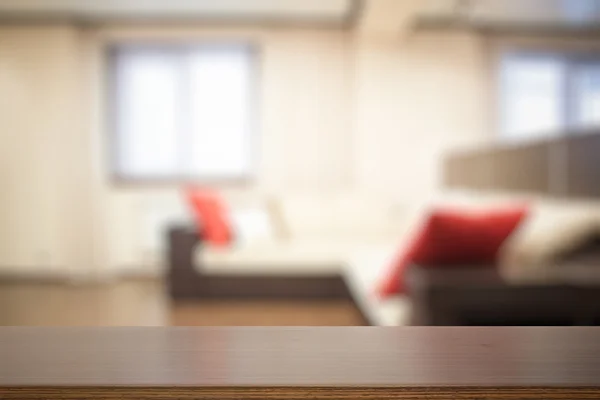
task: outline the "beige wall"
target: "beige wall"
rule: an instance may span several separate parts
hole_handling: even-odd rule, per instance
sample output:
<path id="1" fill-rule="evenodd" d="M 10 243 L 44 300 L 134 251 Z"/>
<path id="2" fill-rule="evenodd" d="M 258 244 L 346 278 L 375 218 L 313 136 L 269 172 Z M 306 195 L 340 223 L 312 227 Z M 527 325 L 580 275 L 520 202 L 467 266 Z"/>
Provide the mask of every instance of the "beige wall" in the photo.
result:
<path id="1" fill-rule="evenodd" d="M 151 269 L 160 265 L 161 223 L 183 215 L 178 187 L 117 186 L 108 177 L 109 133 L 106 126 L 104 53 L 105 45 L 123 40 L 162 40 L 232 38 L 255 41 L 262 49 L 260 106 L 261 128 L 259 143 L 260 164 L 257 180 L 248 186 L 227 188 L 231 197 L 246 193 L 275 194 L 320 191 L 355 190 L 388 194 L 405 201 L 426 195 L 439 186 L 439 155 L 451 146 L 485 140 L 484 72 L 481 42 L 466 35 L 423 35 L 406 37 L 355 35 L 348 31 L 274 28 L 257 29 L 137 28 L 102 27 L 83 29 L 66 27 L 0 28 L 0 93 L 12 93 L 1 98 L 4 104 L 0 111 L 2 164 L 2 181 L 7 189 L 2 201 L 0 269 L 38 270 L 41 266 L 84 276 L 126 269 Z"/>
<path id="2" fill-rule="evenodd" d="M 356 182 L 364 190 L 387 193 L 404 202 L 417 200 L 439 190 L 442 156 L 449 148 L 489 140 L 486 129 L 487 107 L 485 53 L 482 40 L 469 35 L 446 33 L 411 35 L 406 37 L 356 36 L 355 41 L 355 99 L 354 126 L 356 134 Z"/>

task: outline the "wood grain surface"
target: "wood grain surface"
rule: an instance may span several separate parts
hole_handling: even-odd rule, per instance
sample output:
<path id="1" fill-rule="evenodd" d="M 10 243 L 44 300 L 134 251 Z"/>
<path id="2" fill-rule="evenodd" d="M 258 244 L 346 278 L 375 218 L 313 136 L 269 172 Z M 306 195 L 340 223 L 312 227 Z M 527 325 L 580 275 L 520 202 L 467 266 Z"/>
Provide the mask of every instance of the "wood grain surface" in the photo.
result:
<path id="1" fill-rule="evenodd" d="M 0 328 L 0 399 L 49 399 L 200 398 L 245 399 L 272 398 L 289 399 L 312 398 L 426 398 L 433 399 L 456 398 L 538 398 L 551 399 L 600 398 L 600 328 L 244 328 L 16 328 Z"/>

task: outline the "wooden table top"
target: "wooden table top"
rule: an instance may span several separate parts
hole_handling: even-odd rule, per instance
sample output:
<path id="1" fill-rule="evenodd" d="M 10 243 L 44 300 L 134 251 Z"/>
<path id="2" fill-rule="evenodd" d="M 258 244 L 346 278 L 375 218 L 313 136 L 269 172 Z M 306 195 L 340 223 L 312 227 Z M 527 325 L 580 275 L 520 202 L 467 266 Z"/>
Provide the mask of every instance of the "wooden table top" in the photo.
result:
<path id="1" fill-rule="evenodd" d="M 279 387 L 283 386 L 318 387 L 600 387 L 600 328 L 571 327 L 567 328 L 262 328 L 35 328 L 0 328 L 0 387 L 63 387 L 102 386 L 203 387 Z"/>

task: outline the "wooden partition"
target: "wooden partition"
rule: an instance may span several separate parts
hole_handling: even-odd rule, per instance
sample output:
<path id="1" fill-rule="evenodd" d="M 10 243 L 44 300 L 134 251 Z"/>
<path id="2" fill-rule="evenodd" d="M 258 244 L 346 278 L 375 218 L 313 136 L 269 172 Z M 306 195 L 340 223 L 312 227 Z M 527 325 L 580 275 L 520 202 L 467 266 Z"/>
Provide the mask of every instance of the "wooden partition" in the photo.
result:
<path id="1" fill-rule="evenodd" d="M 445 169 L 445 180 L 447 185 L 451 187 L 457 186 L 460 187 L 465 186 L 474 189 L 482 190 L 489 189 L 492 181 L 493 172 L 492 165 L 489 161 L 493 154 L 491 151 L 482 150 L 478 152 L 466 152 L 450 155 L 447 159 Z"/>
<path id="2" fill-rule="evenodd" d="M 452 188 L 463 188 L 479 190 L 493 190 L 505 192 L 522 192 L 573 198 L 600 198 L 600 132 L 582 134 L 574 134 L 556 138 L 532 142 L 502 144 L 453 153 L 446 157 L 444 170 L 445 186 Z"/>
<path id="3" fill-rule="evenodd" d="M 254 399 L 258 400 L 343 399 L 587 399 L 600 398 L 600 329 L 592 328 L 99 328 L 0 328 L 0 399 L 215 399 Z"/>
<path id="4" fill-rule="evenodd" d="M 490 161 L 492 172 L 492 179 L 490 183 L 491 188 L 503 191 L 516 192 L 550 193 L 552 188 L 550 167 L 552 160 L 554 142 L 538 142 L 521 145 L 505 146 L 499 148 L 492 152 L 492 157 Z"/>
<path id="5" fill-rule="evenodd" d="M 600 133 L 593 135 L 584 135 L 571 138 L 564 143 L 564 150 L 567 155 L 565 173 L 565 179 L 566 193 L 571 196 L 578 197 L 592 197 L 596 198 L 600 197 Z"/>

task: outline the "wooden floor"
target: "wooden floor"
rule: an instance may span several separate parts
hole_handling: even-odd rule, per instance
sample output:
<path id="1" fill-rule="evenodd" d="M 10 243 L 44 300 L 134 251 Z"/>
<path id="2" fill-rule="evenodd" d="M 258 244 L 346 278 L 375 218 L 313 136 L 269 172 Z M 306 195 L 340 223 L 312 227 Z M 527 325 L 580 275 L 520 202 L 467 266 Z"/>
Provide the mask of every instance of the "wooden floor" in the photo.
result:
<path id="1" fill-rule="evenodd" d="M 351 326 L 361 324 L 361 316 L 350 301 L 250 301 L 171 303 L 165 294 L 162 282 L 146 280 L 116 282 L 104 284 L 81 284 L 77 285 L 40 283 L 0 283 L 0 325 L 53 326 L 233 326 Z"/>

